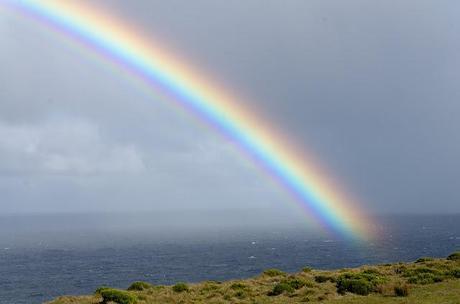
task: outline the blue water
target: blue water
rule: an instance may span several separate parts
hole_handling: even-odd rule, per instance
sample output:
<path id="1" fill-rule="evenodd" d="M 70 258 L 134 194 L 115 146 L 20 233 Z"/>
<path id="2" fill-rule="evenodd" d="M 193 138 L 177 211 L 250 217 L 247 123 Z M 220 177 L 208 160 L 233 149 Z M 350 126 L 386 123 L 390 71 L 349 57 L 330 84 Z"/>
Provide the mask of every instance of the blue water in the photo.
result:
<path id="1" fill-rule="evenodd" d="M 331 236 L 312 232 L 300 227 L 290 226 L 276 228 L 252 226 L 243 228 L 211 226 L 204 229 L 199 228 L 175 227 L 170 230 L 154 226 L 134 225 L 128 227 L 118 227 L 99 220 L 96 216 L 6 216 L 0 217 L 0 304 L 41 303 L 60 295 L 91 294 L 97 287 L 104 285 L 125 288 L 133 281 L 142 280 L 157 284 L 169 284 L 179 281 L 221 280 L 251 277 L 268 268 L 278 268 L 289 272 L 297 271 L 307 265 L 316 268 L 338 268 L 398 261 L 410 261 L 422 256 L 443 257 L 460 248 L 460 215 L 430 216 L 387 216 L 379 219 L 380 238 L 371 243 L 361 244 L 352 244 Z"/>

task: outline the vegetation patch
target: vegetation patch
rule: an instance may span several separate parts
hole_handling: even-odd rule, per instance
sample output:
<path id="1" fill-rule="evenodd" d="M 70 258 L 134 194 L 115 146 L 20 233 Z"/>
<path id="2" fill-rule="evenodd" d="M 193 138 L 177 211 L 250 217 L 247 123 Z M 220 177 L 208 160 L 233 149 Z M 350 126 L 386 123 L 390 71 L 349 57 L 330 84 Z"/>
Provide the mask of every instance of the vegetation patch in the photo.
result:
<path id="1" fill-rule="evenodd" d="M 133 291 L 140 291 L 149 289 L 153 287 L 153 285 L 149 283 L 140 281 L 139 281 L 132 283 L 128 288 L 128 290 Z"/>
<path id="2" fill-rule="evenodd" d="M 348 292 L 354 293 L 360 295 L 368 295 L 369 293 L 377 291 L 377 286 L 382 284 L 386 282 L 386 278 L 377 272 L 365 270 L 359 273 L 348 273 L 340 275 L 337 280 L 336 286 L 338 294 L 344 294 Z"/>
<path id="3" fill-rule="evenodd" d="M 460 252 L 456 252 L 451 254 L 447 257 L 447 260 L 456 261 L 460 261 Z"/>
<path id="4" fill-rule="evenodd" d="M 282 271 L 277 269 L 268 269 L 264 271 L 263 274 L 270 277 L 273 277 L 285 275 L 285 272 Z"/>
<path id="5" fill-rule="evenodd" d="M 247 297 L 247 293 L 243 290 L 239 290 L 235 292 L 234 296 L 239 299 L 243 299 Z"/>
<path id="6" fill-rule="evenodd" d="M 109 289 L 113 289 L 110 287 L 106 286 L 102 286 L 100 287 L 95 290 L 95 294 L 99 294 L 104 290 Z"/>
<path id="7" fill-rule="evenodd" d="M 394 294 L 399 297 L 407 297 L 409 294 L 409 286 L 406 284 L 399 284 L 394 286 Z"/>
<path id="8" fill-rule="evenodd" d="M 238 282 L 234 283 L 229 287 L 233 290 L 239 290 L 246 289 L 247 287 L 244 283 Z"/>
<path id="9" fill-rule="evenodd" d="M 360 295 L 367 295 L 374 291 L 375 287 L 372 283 L 367 280 L 356 276 L 346 275 L 339 278 L 337 282 L 337 289 L 338 293 L 343 294 L 347 292 L 354 293 Z"/>
<path id="10" fill-rule="evenodd" d="M 399 265 L 394 269 L 394 273 L 397 274 L 404 274 L 407 270 L 408 269 L 406 265 Z"/>
<path id="11" fill-rule="evenodd" d="M 281 282 L 281 283 L 276 284 L 273 288 L 268 294 L 270 296 L 276 296 L 280 295 L 284 293 L 290 293 L 294 292 L 295 289 L 289 284 L 285 282 Z"/>
<path id="12" fill-rule="evenodd" d="M 446 274 L 451 277 L 456 278 L 460 278 L 460 268 L 458 268 L 454 269 L 449 271 L 448 270 Z"/>
<path id="13" fill-rule="evenodd" d="M 119 304 L 133 304 L 137 303 L 137 297 L 127 291 L 109 288 L 102 288 L 97 290 L 97 292 L 102 298 L 102 304 L 106 304 L 111 302 Z"/>
<path id="14" fill-rule="evenodd" d="M 313 287 L 313 283 L 300 278 L 292 277 L 291 278 L 284 280 L 281 283 L 287 284 L 296 290 L 300 289 L 306 286 L 307 287 Z"/>
<path id="15" fill-rule="evenodd" d="M 220 284 L 216 282 L 212 281 L 209 281 L 204 283 L 202 288 L 201 289 L 200 293 L 202 294 L 206 294 L 213 293 L 219 290 L 220 288 Z"/>
<path id="16" fill-rule="evenodd" d="M 310 273 L 313 269 L 310 267 L 303 267 L 302 270 L 303 273 Z"/>
<path id="17" fill-rule="evenodd" d="M 371 275 L 378 275 L 380 276 L 381 274 L 377 269 L 371 268 L 367 268 L 362 271 L 362 274 Z"/>
<path id="18" fill-rule="evenodd" d="M 329 281 L 330 282 L 335 283 L 336 281 L 336 279 L 334 277 L 326 275 L 316 275 L 314 278 L 316 283 L 324 283 Z"/>
<path id="19" fill-rule="evenodd" d="M 172 288 L 173 291 L 177 293 L 188 291 L 189 289 L 188 285 L 185 283 L 181 283 L 183 282 L 175 284 Z"/>
<path id="20" fill-rule="evenodd" d="M 424 263 L 434 261 L 434 258 L 428 257 L 422 257 L 418 259 L 417 259 L 415 263 Z"/>
<path id="21" fill-rule="evenodd" d="M 416 268 L 408 269 L 404 272 L 403 276 L 407 278 L 407 282 L 413 284 L 419 284 L 423 285 L 441 282 L 445 279 L 445 275 L 440 270 L 424 267 L 418 267 Z"/>

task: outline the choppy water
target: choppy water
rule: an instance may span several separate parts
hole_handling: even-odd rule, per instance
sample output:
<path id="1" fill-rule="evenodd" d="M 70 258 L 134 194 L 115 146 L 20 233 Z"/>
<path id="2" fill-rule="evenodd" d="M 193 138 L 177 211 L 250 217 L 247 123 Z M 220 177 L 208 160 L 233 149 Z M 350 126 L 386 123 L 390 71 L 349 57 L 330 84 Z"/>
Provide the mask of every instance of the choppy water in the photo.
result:
<path id="1" fill-rule="evenodd" d="M 326 236 L 308 233 L 304 229 L 295 227 L 274 229 L 253 227 L 240 230 L 236 228 L 193 230 L 153 231 L 143 227 L 128 229 L 103 229 L 107 223 L 100 223 L 92 216 L 80 216 L 74 225 L 69 226 L 70 218 L 65 216 L 53 217 L 22 217 L 18 216 L 0 217 L 0 304 L 40 303 L 60 295 L 92 293 L 98 286 L 104 285 L 125 288 L 132 282 L 138 280 L 148 281 L 156 284 L 169 284 L 179 281 L 221 280 L 254 276 L 268 268 L 277 268 L 287 271 L 296 271 L 306 265 L 318 268 L 338 268 L 398 261 L 410 261 L 422 256 L 443 257 L 452 252 L 460 249 L 460 215 L 446 216 L 396 216 L 381 218 L 382 238 L 372 243 L 357 245 Z"/>

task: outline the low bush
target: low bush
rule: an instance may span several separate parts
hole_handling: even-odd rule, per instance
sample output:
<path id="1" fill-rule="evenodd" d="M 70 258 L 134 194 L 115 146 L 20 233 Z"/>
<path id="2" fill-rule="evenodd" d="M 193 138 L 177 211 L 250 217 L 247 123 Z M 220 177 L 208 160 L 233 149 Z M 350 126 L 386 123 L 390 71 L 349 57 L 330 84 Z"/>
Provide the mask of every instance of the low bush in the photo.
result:
<path id="1" fill-rule="evenodd" d="M 337 292 L 341 294 L 348 292 L 354 293 L 360 295 L 366 295 L 377 290 L 377 287 L 387 281 L 382 275 L 375 271 L 364 271 L 359 273 L 349 273 L 340 275 L 336 282 Z"/>
<path id="2" fill-rule="evenodd" d="M 460 252 L 456 252 L 451 254 L 447 257 L 448 260 L 455 261 L 460 261 Z"/>
<path id="3" fill-rule="evenodd" d="M 282 282 L 283 283 L 279 283 L 274 286 L 273 290 L 268 293 L 269 296 L 277 296 L 283 294 L 284 292 L 291 293 L 294 291 L 294 288 L 290 285 L 288 283 Z"/>
<path id="4" fill-rule="evenodd" d="M 394 292 L 396 296 L 401 297 L 407 297 L 409 294 L 409 288 L 407 284 L 399 284 L 394 286 Z"/>
<path id="5" fill-rule="evenodd" d="M 414 262 L 417 263 L 422 263 L 434 261 L 434 258 L 428 257 L 422 257 L 418 259 Z"/>
<path id="6" fill-rule="evenodd" d="M 284 280 L 280 283 L 284 283 L 289 285 L 294 289 L 296 290 L 308 285 L 309 286 L 311 287 L 311 282 L 308 282 L 304 280 L 297 278 L 289 278 L 291 279 Z"/>
<path id="7" fill-rule="evenodd" d="M 268 269 L 264 271 L 263 274 L 270 277 L 280 276 L 285 274 L 286 273 L 282 271 L 277 269 Z"/>
<path id="8" fill-rule="evenodd" d="M 139 281 L 132 283 L 128 288 L 128 290 L 133 291 L 141 291 L 149 289 L 153 287 L 154 286 L 149 283 L 140 281 Z"/>
<path id="9" fill-rule="evenodd" d="M 403 274 L 403 276 L 407 278 L 408 283 L 415 284 L 425 285 L 443 281 L 446 275 L 442 273 L 438 270 L 425 267 L 420 267 L 418 268 L 406 269 L 406 270 Z"/>
<path id="10" fill-rule="evenodd" d="M 130 293 L 126 291 L 109 288 L 103 288 L 97 291 L 97 293 L 101 295 L 103 300 L 101 303 L 104 304 L 108 304 L 106 303 L 113 302 L 119 304 L 133 304 L 137 303 L 137 298 L 133 295 Z"/>
<path id="11" fill-rule="evenodd" d="M 303 267 L 302 270 L 302 272 L 307 273 L 308 273 L 312 271 L 312 268 L 310 267 Z"/>
<path id="12" fill-rule="evenodd" d="M 100 287 L 95 290 L 95 294 L 100 294 L 101 292 L 102 291 L 107 289 L 111 289 L 110 287 L 106 286 L 102 286 Z"/>
<path id="13" fill-rule="evenodd" d="M 360 295 L 367 295 L 372 292 L 373 292 L 375 287 L 374 287 L 372 283 L 362 278 L 356 277 L 350 277 L 346 278 L 342 277 L 337 281 L 337 292 L 341 294 L 345 294 L 345 292 L 349 292 L 354 293 Z"/>
<path id="14" fill-rule="evenodd" d="M 172 288 L 173 291 L 178 293 L 186 291 L 190 290 L 189 289 L 188 285 L 184 283 L 179 283 L 175 284 Z"/>
<path id="15" fill-rule="evenodd" d="M 363 274 L 376 275 L 381 275 L 381 274 L 378 270 L 371 268 L 369 268 L 362 271 Z"/>
<path id="16" fill-rule="evenodd" d="M 460 268 L 455 268 L 457 269 L 453 269 L 447 272 L 446 275 L 450 277 L 456 278 L 460 278 Z"/>
<path id="17" fill-rule="evenodd" d="M 407 279 L 408 283 L 414 284 L 418 284 L 423 285 L 431 284 L 439 282 L 442 282 L 444 278 L 442 276 L 438 276 L 431 273 L 421 273 L 410 277 Z"/>
<path id="18" fill-rule="evenodd" d="M 403 276 L 405 276 L 406 277 L 424 273 L 429 273 L 436 274 L 440 272 L 438 270 L 427 267 L 416 267 L 414 268 L 409 268 L 404 271 Z"/>
<path id="19" fill-rule="evenodd" d="M 336 279 L 334 277 L 325 275 L 318 275 L 314 277 L 315 281 L 318 283 L 324 283 L 328 281 L 332 282 L 332 283 L 336 282 Z"/>

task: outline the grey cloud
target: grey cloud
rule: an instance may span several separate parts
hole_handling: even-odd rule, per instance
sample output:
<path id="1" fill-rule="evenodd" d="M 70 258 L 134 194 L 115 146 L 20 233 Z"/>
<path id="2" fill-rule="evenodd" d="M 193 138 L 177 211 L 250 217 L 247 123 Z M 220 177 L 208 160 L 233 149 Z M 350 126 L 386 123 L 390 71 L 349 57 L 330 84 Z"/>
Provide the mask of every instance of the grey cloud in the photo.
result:
<path id="1" fill-rule="evenodd" d="M 138 173 L 146 169 L 140 152 L 135 146 L 123 145 L 108 143 L 96 126 L 86 121 L 73 118 L 60 117 L 33 124 L 9 124 L 0 122 L 0 172 L 16 174 L 41 174 L 88 175 L 114 173 Z"/>
<path id="2" fill-rule="evenodd" d="M 350 192 L 361 198 L 367 209 L 377 212 L 459 212 L 458 175 L 460 147 L 459 118 L 460 25 L 457 14 L 459 4 L 455 1 L 379 1 L 351 0 L 286 1 L 268 0 L 234 1 L 129 1 L 105 0 L 98 3 L 109 12 L 140 27 L 144 33 L 158 39 L 236 95 L 245 97 L 244 102 L 306 150 L 312 151 Z M 208 208 L 242 207 L 285 208 L 288 197 L 219 135 L 197 123 L 196 119 L 135 84 L 119 69 L 113 68 L 32 22 L 8 15 L 1 15 L 0 24 L 0 125 L 4 135 L 0 140 L 0 168 L 17 173 L 15 178 L 0 176 L 0 188 L 9 202 L 0 204 L 8 210 L 48 209 L 66 210 L 78 203 L 81 210 L 115 205 L 121 210 L 127 209 L 124 202 L 131 201 L 130 209 L 154 209 L 166 206 Z M 78 155 L 65 150 L 65 134 L 48 143 L 46 129 L 80 129 L 75 144 Z M 43 172 L 88 172 L 89 168 L 100 173 L 91 178 L 44 176 Z M 28 159 L 33 136 L 42 136 L 42 148 Z M 50 118 L 55 112 L 67 118 L 60 121 Z M 131 171 L 129 175 L 111 173 L 115 171 Z M 61 206 L 57 201 L 71 201 Z M 59 157 L 51 157 L 57 150 Z M 120 167 L 123 162 L 131 165 Z"/>

